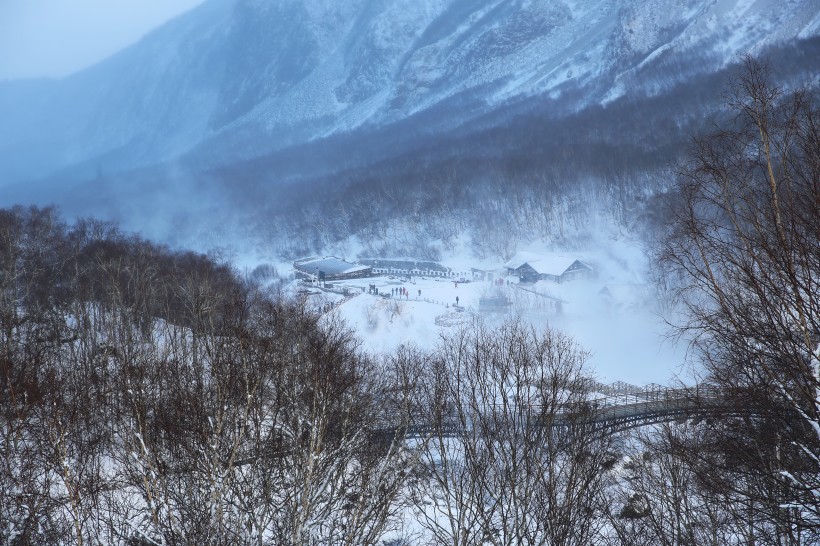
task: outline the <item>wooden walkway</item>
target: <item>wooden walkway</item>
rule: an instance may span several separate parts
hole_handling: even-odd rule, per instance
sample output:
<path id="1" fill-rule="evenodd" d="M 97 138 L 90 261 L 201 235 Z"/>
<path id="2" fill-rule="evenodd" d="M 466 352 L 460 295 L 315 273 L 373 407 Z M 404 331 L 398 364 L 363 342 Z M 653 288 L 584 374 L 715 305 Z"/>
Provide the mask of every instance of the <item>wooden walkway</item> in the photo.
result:
<path id="1" fill-rule="evenodd" d="M 602 427 L 616 430 L 622 430 L 652 424 L 708 415 L 731 413 L 734 409 L 727 402 L 723 392 L 715 387 L 694 386 L 687 388 L 658 388 L 625 394 L 618 394 L 589 400 L 588 420 Z M 568 408 L 565 413 L 567 421 L 571 422 L 573 418 L 577 418 L 579 412 Z"/>
<path id="2" fill-rule="evenodd" d="M 559 427 L 581 424 L 593 430 L 605 430 L 613 433 L 647 425 L 708 416 L 735 414 L 739 411 L 736 406 L 728 401 L 723 391 L 714 387 L 698 386 L 683 388 L 669 388 L 656 385 L 645 389 L 608 395 L 561 407 L 551 415 L 548 426 Z M 456 417 L 445 417 L 437 424 L 412 420 L 407 426 L 385 426 L 375 432 L 387 434 L 403 434 L 409 438 L 418 438 L 433 435 L 458 436 L 468 432 Z M 534 418 L 540 414 L 540 408 L 532 408 L 531 414 Z"/>

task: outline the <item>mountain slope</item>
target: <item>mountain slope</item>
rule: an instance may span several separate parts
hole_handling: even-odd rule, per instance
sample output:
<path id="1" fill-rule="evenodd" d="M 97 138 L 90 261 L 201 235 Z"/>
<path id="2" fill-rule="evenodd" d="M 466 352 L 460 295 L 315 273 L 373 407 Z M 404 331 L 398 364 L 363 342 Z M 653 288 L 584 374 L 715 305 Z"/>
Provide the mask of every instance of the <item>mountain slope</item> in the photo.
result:
<path id="1" fill-rule="evenodd" d="M 336 134 L 387 125 L 438 107 L 438 130 L 446 131 L 465 121 L 528 97 L 564 98 L 561 108 L 575 110 L 629 93 L 657 94 L 692 74 L 717 70 L 739 54 L 800 36 L 815 36 L 820 26 L 820 6 L 811 1 L 743 0 L 512 0 L 388 0 L 381 2 L 362 0 L 212 0 L 159 29 L 135 45 L 99 65 L 61 81 L 11 82 L 0 86 L 0 176 L 11 181 L 34 178 L 65 169 L 76 178 L 152 164 L 187 155 L 197 166 L 227 164 Z"/>

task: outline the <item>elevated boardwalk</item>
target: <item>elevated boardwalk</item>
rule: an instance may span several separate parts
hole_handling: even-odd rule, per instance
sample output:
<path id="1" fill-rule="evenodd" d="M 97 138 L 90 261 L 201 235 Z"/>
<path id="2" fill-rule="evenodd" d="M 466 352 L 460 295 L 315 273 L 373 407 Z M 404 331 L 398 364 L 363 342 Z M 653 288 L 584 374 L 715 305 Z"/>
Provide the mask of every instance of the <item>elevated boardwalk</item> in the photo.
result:
<path id="1" fill-rule="evenodd" d="M 617 383 L 610 385 L 593 385 L 593 392 L 599 392 L 605 395 L 560 407 L 556 411 L 542 412 L 542 407 L 532 407 L 520 412 L 515 411 L 496 415 L 497 421 L 493 424 L 504 426 L 505 419 L 510 419 L 510 413 L 514 413 L 516 418 L 533 419 L 532 426 L 557 428 L 578 425 L 586 432 L 612 434 L 643 426 L 687 419 L 754 413 L 754 409 L 738 407 L 733 396 L 727 396 L 727 391 L 713 387 L 699 385 L 683 388 L 672 388 L 654 385 L 642 388 L 622 383 Z M 383 425 L 369 430 L 369 434 L 384 438 L 423 439 L 433 437 L 458 437 L 472 433 L 471 425 L 465 424 L 452 414 L 444 415 L 440 421 L 434 423 L 419 415 L 398 416 L 386 414 L 381 416 Z M 251 463 L 261 455 L 246 454 L 237 458 L 236 464 L 240 466 Z"/>
<path id="2" fill-rule="evenodd" d="M 619 392 L 560 407 L 553 413 L 548 426 L 559 427 L 582 423 L 591 430 L 603 430 L 613 433 L 648 425 L 700 417 L 736 414 L 738 409 L 719 388 L 705 386 L 696 386 L 684 388 L 671 388 L 656 386 L 631 392 Z M 435 423 L 412 420 L 406 427 L 388 425 L 375 432 L 387 434 L 403 433 L 410 438 L 419 438 L 432 435 L 457 436 L 469 432 L 469 427 L 465 427 L 456 417 L 446 416 L 440 422 Z M 534 418 L 541 413 L 540 408 L 532 408 L 530 413 Z M 542 423 L 535 426 L 546 426 Z"/>
<path id="3" fill-rule="evenodd" d="M 615 431 L 664 422 L 707 415 L 733 413 L 737 409 L 729 405 L 723 392 L 719 388 L 703 386 L 696 386 L 687 388 L 659 388 L 624 394 L 616 394 L 590 400 L 588 418 L 590 422 Z M 579 411 L 568 408 L 562 413 L 569 422 L 578 417 Z"/>

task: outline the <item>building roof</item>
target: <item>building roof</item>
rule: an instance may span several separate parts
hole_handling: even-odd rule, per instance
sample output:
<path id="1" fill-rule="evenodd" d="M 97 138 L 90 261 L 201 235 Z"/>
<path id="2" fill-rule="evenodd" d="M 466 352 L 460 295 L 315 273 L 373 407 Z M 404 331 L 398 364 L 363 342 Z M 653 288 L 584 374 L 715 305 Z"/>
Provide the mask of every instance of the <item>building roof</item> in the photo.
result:
<path id="1" fill-rule="evenodd" d="M 371 269 L 368 266 L 350 263 L 332 256 L 295 263 L 294 267 L 306 273 L 314 273 L 318 270 L 330 276 L 350 274 Z"/>
<path id="2" fill-rule="evenodd" d="M 565 272 L 578 260 L 571 256 L 560 254 L 548 254 L 542 255 L 526 252 L 519 252 L 502 267 L 509 269 L 517 269 L 525 264 L 530 266 L 538 273 L 559 276 Z"/>
<path id="3" fill-rule="evenodd" d="M 517 269 L 523 265 L 531 262 L 538 261 L 542 258 L 538 255 L 533 253 L 527 252 L 518 252 L 508 261 L 503 265 L 504 268 L 511 269 Z"/>

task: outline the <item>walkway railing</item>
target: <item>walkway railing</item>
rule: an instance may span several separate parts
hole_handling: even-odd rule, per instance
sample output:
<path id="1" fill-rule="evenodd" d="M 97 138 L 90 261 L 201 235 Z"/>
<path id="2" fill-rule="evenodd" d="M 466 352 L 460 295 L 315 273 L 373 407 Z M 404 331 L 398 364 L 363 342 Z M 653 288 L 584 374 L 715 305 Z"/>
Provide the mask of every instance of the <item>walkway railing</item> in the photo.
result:
<path id="1" fill-rule="evenodd" d="M 724 392 L 718 388 L 707 386 L 696 386 L 685 388 L 660 388 L 594 398 L 584 403 L 590 421 L 599 425 L 621 429 L 674 420 L 686 417 L 694 417 L 702 414 L 720 412 L 730 409 Z M 579 414 L 577 409 L 567 407 L 558 411 L 570 420 Z"/>
<path id="2" fill-rule="evenodd" d="M 626 388 L 619 393 L 589 399 L 560 406 L 550 411 L 549 426 L 567 426 L 578 423 L 585 423 L 595 429 L 605 429 L 615 432 L 646 425 L 702 416 L 732 413 L 737 413 L 734 401 L 730 401 L 723 390 L 714 387 L 698 385 L 684 388 L 670 388 L 655 385 L 628 393 Z M 399 426 L 397 418 L 394 425 L 386 423 L 381 432 L 400 431 L 408 437 L 420 437 L 433 434 L 455 436 L 469 432 L 461 421 L 454 416 L 446 415 L 436 423 L 411 418 Z M 530 407 L 526 413 L 533 417 L 544 415 L 541 407 Z M 495 411 L 491 406 L 489 412 Z"/>

